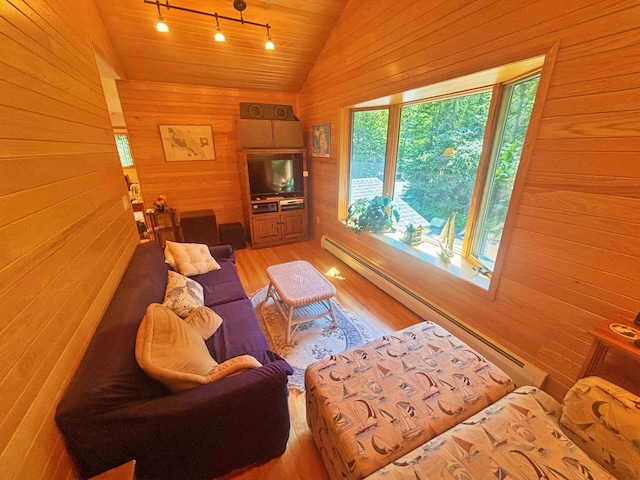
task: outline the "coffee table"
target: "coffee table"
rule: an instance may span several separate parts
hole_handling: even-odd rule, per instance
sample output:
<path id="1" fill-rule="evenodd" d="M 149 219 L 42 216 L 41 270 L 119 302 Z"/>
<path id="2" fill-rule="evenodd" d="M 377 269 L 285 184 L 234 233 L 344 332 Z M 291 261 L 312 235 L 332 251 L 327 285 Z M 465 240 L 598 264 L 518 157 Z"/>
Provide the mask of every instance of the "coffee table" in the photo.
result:
<path id="1" fill-rule="evenodd" d="M 272 298 L 281 315 L 287 323 L 287 335 L 286 342 L 290 343 L 291 337 L 300 324 L 328 316 L 335 328 L 338 326 L 331 300 L 335 295 L 336 291 L 334 286 L 328 281 L 308 262 L 300 260 L 269 266 L 267 272 L 270 282 L 264 302 Z"/>

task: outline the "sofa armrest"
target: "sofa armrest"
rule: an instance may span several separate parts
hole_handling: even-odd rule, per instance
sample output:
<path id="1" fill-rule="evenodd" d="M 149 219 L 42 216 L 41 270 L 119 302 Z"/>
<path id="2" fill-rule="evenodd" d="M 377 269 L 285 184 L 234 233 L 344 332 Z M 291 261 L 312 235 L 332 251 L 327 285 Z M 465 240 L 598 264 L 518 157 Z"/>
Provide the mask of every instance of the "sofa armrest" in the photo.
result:
<path id="1" fill-rule="evenodd" d="M 70 447 L 84 468 L 93 465 L 84 474 L 93 475 L 131 459 L 136 459 L 138 478 L 188 480 L 213 478 L 250 463 L 261 463 L 282 454 L 285 450 L 290 428 L 287 391 L 288 364 L 279 360 L 267 365 L 188 390 L 137 403 L 90 418 L 77 418 L 73 420 L 76 441 Z M 191 459 L 187 470 L 179 458 Z"/>
<path id="2" fill-rule="evenodd" d="M 586 453 L 619 479 L 640 479 L 640 398 L 618 386 L 598 377 L 588 377 L 580 380 L 570 389 L 563 401 L 563 410 L 560 422 L 567 435 Z"/>
<path id="3" fill-rule="evenodd" d="M 227 259 L 234 263 L 235 263 L 236 259 L 234 247 L 230 245 L 219 245 L 217 246 L 210 246 L 209 248 L 211 253 L 214 258 L 219 259 Z"/>
<path id="4" fill-rule="evenodd" d="M 228 376 L 217 381 L 155 400 L 159 403 L 160 409 L 175 408 L 176 403 L 184 402 L 189 405 L 192 415 L 228 414 L 231 409 L 245 408 L 249 405 L 259 403 L 261 398 L 271 395 L 287 397 L 288 393 L 287 385 L 289 372 L 289 365 L 284 360 L 277 360 L 261 367 L 247 370 L 237 375 Z"/>

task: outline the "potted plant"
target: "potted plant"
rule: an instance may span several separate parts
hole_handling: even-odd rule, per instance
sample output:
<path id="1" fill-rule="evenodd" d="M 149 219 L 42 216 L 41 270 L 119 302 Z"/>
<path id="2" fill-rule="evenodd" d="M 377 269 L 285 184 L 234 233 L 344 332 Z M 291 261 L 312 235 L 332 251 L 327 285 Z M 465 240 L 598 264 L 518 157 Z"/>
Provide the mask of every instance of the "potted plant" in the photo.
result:
<path id="1" fill-rule="evenodd" d="M 402 241 L 410 245 L 416 245 L 422 242 L 422 238 L 423 228 L 421 225 L 416 227 L 413 222 L 412 222 L 407 225 Z"/>
<path id="2" fill-rule="evenodd" d="M 156 211 L 159 212 L 163 212 L 165 208 L 167 205 L 167 197 L 164 195 L 159 195 L 156 199 L 153 204 Z"/>
<path id="3" fill-rule="evenodd" d="M 400 217 L 399 213 L 392 202 L 391 197 L 387 196 L 377 196 L 371 199 L 359 199 L 349 206 L 345 223 L 348 229 L 358 234 L 363 231 L 367 231 L 375 233 L 384 233 L 392 230 L 393 222 L 398 222 Z"/>

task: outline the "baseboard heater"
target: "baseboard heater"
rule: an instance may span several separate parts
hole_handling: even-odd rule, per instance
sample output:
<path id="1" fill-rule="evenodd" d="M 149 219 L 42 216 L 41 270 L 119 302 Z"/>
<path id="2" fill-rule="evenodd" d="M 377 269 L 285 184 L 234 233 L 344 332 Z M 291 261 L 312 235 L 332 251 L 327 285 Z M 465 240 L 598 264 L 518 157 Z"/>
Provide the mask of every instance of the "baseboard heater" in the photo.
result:
<path id="1" fill-rule="evenodd" d="M 449 331 L 504 370 L 514 381 L 518 385 L 531 385 L 542 387 L 547 377 L 547 373 L 535 366 L 523 360 L 485 335 L 448 314 L 426 299 L 401 283 L 373 266 L 343 246 L 326 236 L 321 236 L 321 247 L 339 259 L 375 285 L 424 319 L 434 321 Z"/>

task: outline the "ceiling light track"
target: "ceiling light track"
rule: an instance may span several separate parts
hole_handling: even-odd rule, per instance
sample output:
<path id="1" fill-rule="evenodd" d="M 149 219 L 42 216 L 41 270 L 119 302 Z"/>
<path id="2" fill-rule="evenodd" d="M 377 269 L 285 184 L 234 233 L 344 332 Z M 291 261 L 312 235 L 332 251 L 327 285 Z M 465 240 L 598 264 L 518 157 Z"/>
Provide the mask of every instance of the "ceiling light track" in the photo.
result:
<path id="1" fill-rule="evenodd" d="M 237 18 L 221 15 L 216 12 L 212 13 L 171 4 L 166 0 L 163 3 L 158 0 L 142 0 L 147 4 L 156 5 L 158 12 L 156 28 L 159 32 L 168 32 L 169 30 L 164 18 L 160 11 L 161 6 L 168 10 L 172 9 L 216 18 L 215 41 L 220 42 L 225 42 L 225 37 L 220 28 L 219 19 L 240 23 L 244 25 L 251 25 L 261 27 L 266 29 L 266 36 L 265 49 L 272 50 L 275 48 L 270 33 L 270 26 L 268 23 L 264 24 L 245 20 L 242 13 L 247 6 L 245 0 L 234 0 L 233 5 L 241 17 Z"/>

